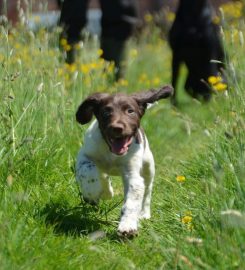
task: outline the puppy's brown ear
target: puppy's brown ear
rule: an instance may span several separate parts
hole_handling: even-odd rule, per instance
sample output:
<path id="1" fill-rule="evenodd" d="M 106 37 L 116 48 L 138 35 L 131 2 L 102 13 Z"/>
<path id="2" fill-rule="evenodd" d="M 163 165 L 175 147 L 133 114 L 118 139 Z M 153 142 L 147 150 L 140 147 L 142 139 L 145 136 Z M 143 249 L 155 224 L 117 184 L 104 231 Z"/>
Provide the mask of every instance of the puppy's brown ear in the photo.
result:
<path id="1" fill-rule="evenodd" d="M 97 110 L 101 102 L 104 98 L 108 96 L 108 94 L 102 93 L 96 93 L 91 95 L 80 104 L 76 113 L 76 120 L 82 125 L 87 123 L 90 122 L 93 116 L 95 108 Z"/>
<path id="2" fill-rule="evenodd" d="M 147 104 L 151 104 L 161 99 L 167 98 L 173 95 L 174 91 L 173 87 L 169 85 L 167 85 L 157 90 L 153 89 L 151 89 L 147 91 L 143 91 L 138 93 L 134 93 L 132 96 L 143 110 L 143 114 L 147 106 Z"/>

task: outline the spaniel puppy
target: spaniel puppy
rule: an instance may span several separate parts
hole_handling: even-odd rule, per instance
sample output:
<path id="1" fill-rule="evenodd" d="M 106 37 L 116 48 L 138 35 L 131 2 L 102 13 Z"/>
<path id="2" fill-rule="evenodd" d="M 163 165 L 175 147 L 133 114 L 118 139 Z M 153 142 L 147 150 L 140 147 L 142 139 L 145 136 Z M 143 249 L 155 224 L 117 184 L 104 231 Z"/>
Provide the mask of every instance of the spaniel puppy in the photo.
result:
<path id="1" fill-rule="evenodd" d="M 148 219 L 151 217 L 150 210 L 151 194 L 155 169 L 153 156 L 149 146 L 148 141 L 143 131 L 140 127 L 140 121 L 145 112 L 147 105 L 155 102 L 160 99 L 166 98 L 172 95 L 174 89 L 168 85 L 158 90 L 151 90 L 143 92 L 139 92 L 129 95 L 122 93 L 111 94 L 103 93 L 95 93 L 86 98 L 79 107 L 76 114 L 76 118 L 79 123 L 83 125 L 91 121 L 94 114 L 96 120 L 92 122 L 85 134 L 84 141 L 77 158 L 76 169 L 76 178 L 81 188 L 84 200 L 92 204 L 98 204 L 100 199 L 107 199 L 113 197 L 113 190 L 109 176 L 118 175 L 122 177 L 124 188 L 124 203 L 121 212 L 121 216 L 118 228 L 118 234 L 122 236 L 129 237 L 137 234 L 139 220 L 143 218 Z"/>

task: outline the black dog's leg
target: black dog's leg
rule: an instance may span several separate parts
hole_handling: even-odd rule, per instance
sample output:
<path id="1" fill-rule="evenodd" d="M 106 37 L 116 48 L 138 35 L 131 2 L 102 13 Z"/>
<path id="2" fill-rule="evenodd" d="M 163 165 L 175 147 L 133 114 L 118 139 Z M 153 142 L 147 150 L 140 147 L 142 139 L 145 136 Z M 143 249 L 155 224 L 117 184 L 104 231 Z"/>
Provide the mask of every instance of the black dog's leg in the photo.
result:
<path id="1" fill-rule="evenodd" d="M 181 62 L 179 57 L 178 54 L 173 51 L 172 62 L 172 85 L 174 89 L 174 93 L 172 97 L 171 98 L 171 103 L 175 106 L 177 106 L 176 89 L 177 87 L 177 81 L 179 73 L 180 62 Z"/>

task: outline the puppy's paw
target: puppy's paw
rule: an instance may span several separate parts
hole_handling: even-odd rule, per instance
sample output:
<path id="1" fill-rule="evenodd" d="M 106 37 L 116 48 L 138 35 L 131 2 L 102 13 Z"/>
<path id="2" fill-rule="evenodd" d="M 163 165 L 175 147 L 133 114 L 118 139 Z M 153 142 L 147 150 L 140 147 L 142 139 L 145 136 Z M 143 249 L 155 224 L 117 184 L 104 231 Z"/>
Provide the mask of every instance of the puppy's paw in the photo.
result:
<path id="1" fill-rule="evenodd" d="M 137 222 L 129 222 L 123 221 L 125 222 L 120 222 L 117 232 L 117 233 L 120 237 L 127 238 L 132 238 L 138 235 L 138 233 Z"/>
<path id="2" fill-rule="evenodd" d="M 83 201 L 86 203 L 91 205 L 92 206 L 98 206 L 99 202 L 100 201 L 96 200 L 89 199 L 85 197 L 83 197 Z"/>

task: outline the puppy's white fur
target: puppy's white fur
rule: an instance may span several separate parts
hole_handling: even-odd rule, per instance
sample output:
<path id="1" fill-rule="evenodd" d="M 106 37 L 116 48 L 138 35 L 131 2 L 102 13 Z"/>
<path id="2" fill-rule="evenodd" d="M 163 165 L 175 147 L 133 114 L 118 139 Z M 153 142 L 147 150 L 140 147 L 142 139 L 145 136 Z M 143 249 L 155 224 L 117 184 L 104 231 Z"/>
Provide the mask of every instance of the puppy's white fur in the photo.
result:
<path id="1" fill-rule="evenodd" d="M 151 215 L 150 212 L 150 207 L 152 188 L 155 171 L 154 160 L 146 137 L 139 128 L 138 132 L 141 140 L 135 139 L 129 148 L 127 153 L 121 156 L 113 154 L 110 150 L 103 137 L 99 128 L 97 120 L 94 120 L 86 132 L 83 145 L 78 155 L 76 166 L 76 178 L 82 190 L 83 197 L 91 203 L 98 203 L 100 199 L 110 199 L 113 195 L 113 189 L 108 175 L 122 176 L 124 187 L 124 202 L 121 213 L 121 216 L 118 228 L 118 233 L 122 235 L 133 235 L 137 233 L 139 219 L 144 218 L 149 219 Z"/>

